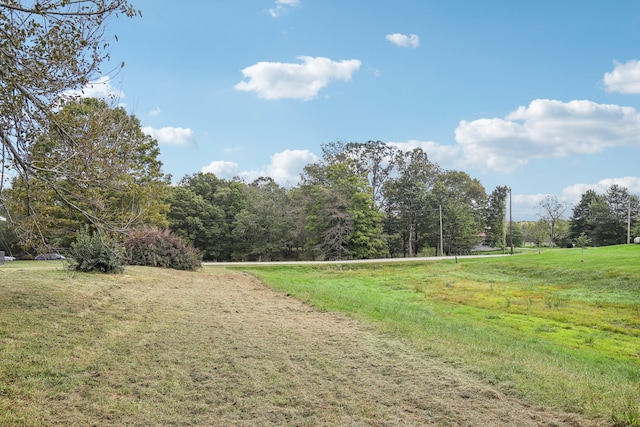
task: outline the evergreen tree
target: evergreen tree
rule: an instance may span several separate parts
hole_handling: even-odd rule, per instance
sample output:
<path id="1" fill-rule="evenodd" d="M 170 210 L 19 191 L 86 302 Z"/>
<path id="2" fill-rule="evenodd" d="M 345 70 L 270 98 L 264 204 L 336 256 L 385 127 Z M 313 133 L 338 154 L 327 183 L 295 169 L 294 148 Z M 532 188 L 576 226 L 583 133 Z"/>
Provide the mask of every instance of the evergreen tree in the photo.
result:
<path id="1" fill-rule="evenodd" d="M 505 243 L 504 240 L 505 222 L 506 208 L 506 203 L 508 187 L 504 186 L 497 186 L 489 196 L 487 204 L 486 215 L 485 244 L 491 247 L 503 247 Z"/>

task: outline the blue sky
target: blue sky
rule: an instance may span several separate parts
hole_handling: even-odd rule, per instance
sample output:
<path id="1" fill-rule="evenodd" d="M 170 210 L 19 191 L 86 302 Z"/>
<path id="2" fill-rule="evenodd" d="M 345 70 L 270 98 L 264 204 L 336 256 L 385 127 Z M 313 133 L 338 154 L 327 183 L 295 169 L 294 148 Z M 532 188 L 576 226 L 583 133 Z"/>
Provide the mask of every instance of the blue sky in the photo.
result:
<path id="1" fill-rule="evenodd" d="M 512 187 L 514 220 L 536 219 L 535 204 L 547 194 L 573 205 L 589 187 L 601 193 L 615 182 L 640 195 L 640 3 L 636 0 L 542 0 L 530 1 L 482 0 L 226 0 L 202 1 L 130 0 L 143 13 L 140 19 L 113 18 L 105 36 L 119 39 L 110 46 L 111 63 L 103 68 L 109 77 L 86 91 L 90 96 L 114 91 L 128 111 L 140 119 L 145 130 L 159 141 L 164 169 L 176 181 L 186 175 L 208 170 L 223 178 L 240 176 L 249 182 L 261 175 L 269 175 L 284 185 L 295 184 L 304 165 L 317 159 L 322 145 L 336 140 L 360 142 L 379 140 L 406 148 L 421 146 L 433 161 L 446 169 L 461 170 L 480 180 L 489 194 L 498 184 Z M 123 61 L 124 69 L 108 73 Z"/>

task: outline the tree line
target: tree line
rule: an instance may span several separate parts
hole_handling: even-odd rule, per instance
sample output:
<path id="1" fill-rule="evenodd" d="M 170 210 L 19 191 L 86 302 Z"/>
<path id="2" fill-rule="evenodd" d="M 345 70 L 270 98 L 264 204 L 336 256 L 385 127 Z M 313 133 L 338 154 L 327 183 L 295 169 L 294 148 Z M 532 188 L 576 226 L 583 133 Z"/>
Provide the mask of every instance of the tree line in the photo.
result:
<path id="1" fill-rule="evenodd" d="M 124 237 L 145 226 L 166 227 L 199 250 L 204 260 L 220 261 L 301 259 L 332 260 L 470 254 L 480 243 L 490 247 L 522 246 L 527 240 L 537 245 L 570 246 L 581 236 L 595 246 L 625 243 L 629 225 L 638 234 L 639 198 L 615 184 L 602 196 L 590 190 L 583 195 L 569 220 L 562 219 L 567 207 L 550 195 L 539 204 L 540 221 L 528 223 L 509 223 L 506 218 L 509 189 L 500 185 L 488 195 L 481 183 L 464 172 L 440 168 L 420 147 L 407 152 L 381 141 L 353 142 L 335 141 L 322 146 L 322 160 L 305 166 L 297 186 L 283 187 L 267 176 L 248 183 L 238 178 L 224 180 L 208 172 L 184 176 L 175 186 L 162 171 L 157 141 L 142 132 L 139 120 L 121 107 L 111 107 L 103 100 L 83 98 L 66 101 L 55 115 L 56 122 L 65 124 L 65 135 L 57 128 L 43 130 L 29 146 L 26 159 L 40 171 L 36 180 L 25 174 L 15 175 L 1 194 L 2 214 L 11 221 L 3 227 L 1 244 L 12 253 L 66 250 L 74 244 L 77 230 L 92 229 Z M 69 145 L 69 133 L 75 142 Z"/>
<path id="2" fill-rule="evenodd" d="M 238 178 L 226 180 L 209 173 L 197 173 L 183 177 L 175 186 L 162 171 L 157 142 L 142 132 L 139 121 L 120 107 L 111 107 L 103 100 L 83 98 L 69 101 L 55 113 L 56 123 L 64 123 L 67 134 L 61 136 L 59 128 L 43 130 L 28 148 L 28 161 L 40 171 L 37 180 L 19 173 L 2 192 L 2 212 L 10 220 L 10 227 L 4 227 L 3 238 L 10 251 L 41 251 L 45 248 L 69 248 L 74 240 L 76 231 L 88 227 L 106 232 L 125 235 L 144 226 L 155 226 L 169 229 L 199 250 L 204 260 L 230 261 L 239 260 L 314 259 L 329 260 L 468 254 L 481 244 L 492 247 L 521 246 L 525 241 L 560 246 L 568 245 L 585 235 L 593 246 L 624 243 L 627 235 L 625 227 L 632 223 L 637 234 L 638 198 L 620 186 L 613 186 L 602 196 L 590 190 L 585 193 L 568 221 L 561 218 L 567 207 L 551 196 L 539 203 L 541 221 L 530 223 L 510 223 L 506 220 L 508 188 L 500 185 L 488 195 L 479 181 L 460 171 L 441 169 L 420 147 L 406 152 L 381 141 L 353 142 L 331 142 L 323 146 L 321 161 L 305 166 L 297 186 L 283 187 L 267 176 L 248 183 Z M 74 144 L 68 144 L 69 132 L 73 133 Z"/>
<path id="3" fill-rule="evenodd" d="M 184 177 L 172 190 L 168 200 L 170 208 L 168 215 L 169 227 L 203 251 L 205 259 L 216 260 L 327 259 L 360 259 L 380 257 L 414 256 L 425 250 L 449 254 L 469 253 L 481 240 L 485 222 L 487 196 L 480 182 L 459 171 L 444 171 L 430 160 L 421 148 L 405 152 L 379 141 L 369 141 L 365 143 L 332 142 L 323 146 L 322 161 L 305 166 L 299 185 L 285 189 L 269 177 L 262 177 L 249 184 L 239 179 L 226 180 L 209 173 L 199 173 Z"/>
<path id="4" fill-rule="evenodd" d="M 157 141 L 142 132 L 139 120 L 111 102 L 83 97 L 77 90 L 86 85 L 108 57 L 109 42 L 104 36 L 107 19 L 114 15 L 133 17 L 140 14 L 125 0 L 53 0 L 45 2 L 0 2 L 0 140 L 3 146 L 0 176 L 0 220 L 0 245 L 14 254 L 66 249 L 76 243 L 79 229 L 123 239 L 146 226 L 168 229 L 195 246 L 206 260 L 341 259 L 470 253 L 480 242 L 493 248 L 521 244 L 525 241 L 559 246 L 588 241 L 594 245 L 623 243 L 630 232 L 638 236 L 638 198 L 621 187 L 613 186 L 604 194 L 586 191 L 568 222 L 563 217 L 567 207 L 552 197 L 540 203 L 540 222 L 505 224 L 508 187 L 498 186 L 488 195 L 479 181 L 460 171 L 445 170 L 431 161 L 422 149 L 404 151 L 379 141 L 355 142 L 331 142 L 322 147 L 322 160 L 305 167 L 298 185 L 284 188 L 266 176 L 249 183 L 239 179 L 223 180 L 211 174 L 198 173 L 183 177 L 177 185 L 171 185 L 171 177 L 162 172 Z"/>

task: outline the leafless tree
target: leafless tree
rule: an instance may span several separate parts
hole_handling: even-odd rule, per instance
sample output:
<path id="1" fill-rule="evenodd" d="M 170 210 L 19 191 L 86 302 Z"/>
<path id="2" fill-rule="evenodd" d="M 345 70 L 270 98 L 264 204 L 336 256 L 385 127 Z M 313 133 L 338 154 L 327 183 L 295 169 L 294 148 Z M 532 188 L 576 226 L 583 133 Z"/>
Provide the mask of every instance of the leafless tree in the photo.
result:
<path id="1" fill-rule="evenodd" d="M 549 222 L 550 227 L 549 236 L 550 247 L 554 246 L 555 228 L 556 222 L 561 219 L 568 207 L 566 203 L 562 202 L 555 196 L 548 195 L 538 203 L 539 214 L 540 218 L 544 219 Z"/>

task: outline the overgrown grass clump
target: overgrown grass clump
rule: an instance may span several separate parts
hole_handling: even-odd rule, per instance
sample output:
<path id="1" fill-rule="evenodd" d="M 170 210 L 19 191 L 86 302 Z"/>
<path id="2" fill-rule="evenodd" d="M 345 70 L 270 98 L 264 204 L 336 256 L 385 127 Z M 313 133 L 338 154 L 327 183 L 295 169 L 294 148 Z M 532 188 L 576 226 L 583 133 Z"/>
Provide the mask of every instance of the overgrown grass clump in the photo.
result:
<path id="1" fill-rule="evenodd" d="M 508 257 L 377 264 L 349 264 L 301 266 L 242 267 L 275 288 L 299 298 L 323 310 L 348 313 L 355 318 L 371 322 L 391 333 L 405 336 L 429 354 L 459 362 L 491 383 L 536 403 L 597 418 L 606 417 L 616 426 L 640 425 L 640 245 L 627 245 L 607 248 L 589 248 L 582 263 L 580 249 L 565 249 Z"/>

